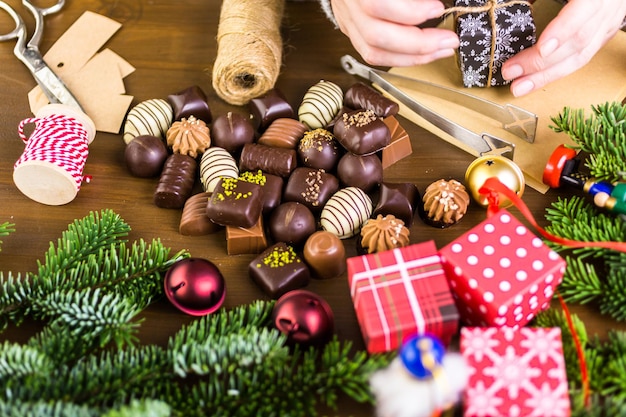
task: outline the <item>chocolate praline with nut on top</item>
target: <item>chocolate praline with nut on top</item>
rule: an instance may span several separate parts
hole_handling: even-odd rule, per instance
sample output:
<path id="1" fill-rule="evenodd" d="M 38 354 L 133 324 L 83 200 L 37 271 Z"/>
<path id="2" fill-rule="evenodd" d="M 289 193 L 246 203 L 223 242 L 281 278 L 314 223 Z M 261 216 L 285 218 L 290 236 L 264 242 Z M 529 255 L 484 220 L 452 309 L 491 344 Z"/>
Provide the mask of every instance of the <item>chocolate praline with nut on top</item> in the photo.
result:
<path id="1" fill-rule="evenodd" d="M 225 226 L 235 226 L 245 228 L 251 227 L 258 221 L 262 211 L 262 200 L 260 185 L 233 178 L 222 177 L 216 186 L 208 201 L 206 214 L 215 223 Z"/>
<path id="2" fill-rule="evenodd" d="M 301 203 L 308 207 L 314 213 L 320 212 L 325 204 L 339 188 L 339 181 L 334 175 L 327 173 L 323 170 L 304 167 L 298 167 L 292 173 L 288 180 L 284 193 L 284 201 L 293 201 Z"/>
<path id="3" fill-rule="evenodd" d="M 443 228 L 456 224 L 465 214 L 470 203 L 470 197 L 463 184 L 453 179 L 448 181 L 441 179 L 430 184 L 424 192 L 423 199 L 423 214 L 424 222 L 434 227 Z"/>
<path id="4" fill-rule="evenodd" d="M 343 114 L 341 118 L 336 122 L 333 132 L 340 144 L 349 152 L 359 155 L 367 155 L 372 154 L 382 149 L 389 144 L 391 139 L 389 129 L 382 119 L 376 116 L 374 112 L 370 110 L 359 110 L 352 112 Z"/>
<path id="5" fill-rule="evenodd" d="M 298 156 L 300 161 L 303 166 L 311 168 L 323 169 L 330 173 L 336 169 L 337 162 L 343 153 L 342 149 L 332 133 L 326 129 L 320 128 L 311 131 L 307 131 L 298 143 L 297 150 Z"/>

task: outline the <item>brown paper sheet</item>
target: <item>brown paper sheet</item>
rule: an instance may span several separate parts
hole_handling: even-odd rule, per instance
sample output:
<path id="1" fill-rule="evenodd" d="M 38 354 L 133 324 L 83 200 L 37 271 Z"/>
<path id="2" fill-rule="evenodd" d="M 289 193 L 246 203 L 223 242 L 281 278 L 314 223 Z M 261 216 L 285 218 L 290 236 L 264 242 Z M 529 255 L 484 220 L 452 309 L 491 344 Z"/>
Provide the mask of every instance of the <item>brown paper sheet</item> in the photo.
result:
<path id="1" fill-rule="evenodd" d="M 123 79 L 134 71 L 134 67 L 110 49 L 99 51 L 103 46 L 120 28 L 121 24 L 104 16 L 87 11 L 60 37 L 44 56 L 44 60 L 64 82 L 82 106 L 84 111 L 93 121 L 98 131 L 113 133 L 119 133 L 123 120 L 134 96 L 126 95 Z M 37 113 L 38 109 L 47 104 L 48 100 L 39 87 L 35 87 L 28 96 L 32 113 Z"/>
<path id="2" fill-rule="evenodd" d="M 538 117 L 538 123 L 535 142 L 531 144 L 502 129 L 497 122 L 454 104 L 404 88 L 405 92 L 426 106 L 451 120 L 479 133 L 486 132 L 493 134 L 516 145 L 514 160 L 524 172 L 527 185 L 545 194 L 549 187 L 542 183 L 543 170 L 549 157 L 556 147 L 563 143 L 572 143 L 567 135 L 555 132 L 550 128 L 551 118 L 558 115 L 566 106 L 576 109 L 581 108 L 589 111 L 591 106 L 613 101 L 621 101 L 626 95 L 626 33 L 620 31 L 585 67 L 570 75 L 524 97 L 517 98 L 512 95 L 507 86 L 492 88 L 463 88 L 460 71 L 454 57 L 437 61 L 423 66 L 403 68 L 392 68 L 390 72 L 431 82 L 459 90 L 501 104 L 510 103 L 535 113 Z M 559 11 L 561 5 L 553 0 L 537 0 L 534 4 L 534 16 L 539 33 Z M 400 113 L 405 117 L 447 141 L 476 156 L 477 152 L 462 146 L 460 142 L 401 105 Z M 443 23 L 451 28 L 451 22 L 447 21 Z"/>

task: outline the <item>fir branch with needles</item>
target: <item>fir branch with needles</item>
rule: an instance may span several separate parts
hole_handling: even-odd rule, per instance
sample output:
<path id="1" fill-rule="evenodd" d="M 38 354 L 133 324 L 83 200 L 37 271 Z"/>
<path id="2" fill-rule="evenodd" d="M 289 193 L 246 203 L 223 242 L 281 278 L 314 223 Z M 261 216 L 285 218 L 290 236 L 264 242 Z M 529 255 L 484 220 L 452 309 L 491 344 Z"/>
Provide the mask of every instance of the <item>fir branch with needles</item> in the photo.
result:
<path id="1" fill-rule="evenodd" d="M 15 225 L 11 223 L 7 222 L 3 222 L 5 223 L 0 224 L 0 236 L 7 236 L 11 233 L 15 231 L 14 227 Z M 1 251 L 1 246 L 3 242 L 0 239 L 0 249 Z"/>
<path id="2" fill-rule="evenodd" d="M 370 373 L 389 363 L 390 355 L 369 355 L 362 351 L 353 352 L 352 344 L 334 339 L 321 348 L 289 346 L 286 336 L 271 325 L 274 302 L 259 301 L 194 320 L 171 337 L 167 347 L 139 344 L 135 334 L 142 321 L 136 320 L 137 315 L 163 292 L 161 274 L 176 262 L 190 255 L 183 251 L 171 256 L 158 240 L 135 242 L 129 247 L 125 239 L 130 229 L 116 213 L 106 210 L 88 216 L 71 224 L 56 245 L 51 244 L 36 272 L 23 275 L 3 274 L 0 279 L 0 319 L 2 323 L 19 325 L 26 317 L 44 322 L 44 328 L 22 345 L 6 341 L 0 345 L 0 415 L 69 416 L 276 416 L 315 416 L 318 404 L 334 408 L 341 393 L 360 402 L 374 403 L 368 380 Z"/>
<path id="3" fill-rule="evenodd" d="M 533 326 L 548 327 L 560 327 L 562 332 L 563 351 L 566 367 L 567 379 L 570 386 L 570 396 L 572 408 L 572 417 L 611 417 L 625 415 L 626 411 L 626 332 L 613 330 L 608 333 L 607 339 L 603 341 L 596 335 L 590 338 L 584 324 L 576 315 L 571 315 L 574 329 L 582 346 L 585 362 L 587 366 L 590 392 L 590 399 L 589 404 L 585 404 L 582 388 L 581 369 L 573 337 L 564 312 L 556 309 L 549 309 L 537 315 L 533 322 Z"/>
<path id="4" fill-rule="evenodd" d="M 587 115 L 584 109 L 573 110 L 567 106 L 558 116 L 551 118 L 554 125 L 550 127 L 557 132 L 564 132 L 575 142 L 577 147 L 590 155 L 585 162 L 585 166 L 589 168 L 591 176 L 598 179 L 613 182 L 620 180 L 626 175 L 626 104 L 615 102 L 592 106 L 591 114 Z"/>

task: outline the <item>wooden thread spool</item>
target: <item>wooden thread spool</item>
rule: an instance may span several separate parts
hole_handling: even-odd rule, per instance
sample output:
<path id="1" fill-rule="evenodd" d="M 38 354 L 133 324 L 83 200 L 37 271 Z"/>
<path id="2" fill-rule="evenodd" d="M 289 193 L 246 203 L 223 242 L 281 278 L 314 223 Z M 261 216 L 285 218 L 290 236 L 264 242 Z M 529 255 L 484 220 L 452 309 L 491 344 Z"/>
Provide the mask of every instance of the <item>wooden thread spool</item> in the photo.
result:
<path id="1" fill-rule="evenodd" d="M 95 137 L 96 131 L 95 124 L 88 116 L 76 109 L 62 104 L 51 104 L 41 108 L 34 118 L 28 118 L 19 123 L 18 130 L 19 136 L 26 144 L 24 152 L 14 165 L 13 180 L 19 190 L 29 198 L 40 203 L 50 205 L 62 205 L 71 202 L 76 196 L 84 178 L 82 173 L 88 154 L 88 146 Z M 35 129 L 27 139 L 24 133 L 24 126 L 35 123 Z"/>

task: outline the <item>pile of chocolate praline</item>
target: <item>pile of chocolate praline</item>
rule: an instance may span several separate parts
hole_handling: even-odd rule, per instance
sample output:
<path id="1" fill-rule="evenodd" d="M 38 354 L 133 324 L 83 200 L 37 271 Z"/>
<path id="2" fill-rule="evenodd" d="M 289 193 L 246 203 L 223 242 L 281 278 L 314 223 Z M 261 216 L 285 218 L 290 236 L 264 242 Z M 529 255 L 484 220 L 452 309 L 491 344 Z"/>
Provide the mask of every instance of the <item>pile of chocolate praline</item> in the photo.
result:
<path id="1" fill-rule="evenodd" d="M 345 270 L 345 239 L 359 236 L 364 225 L 373 218 L 365 242 L 376 242 L 376 248 L 370 248 L 359 239 L 357 248 L 364 253 L 382 250 L 393 244 L 408 245 L 408 230 L 421 199 L 417 187 L 411 183 L 392 183 L 383 181 L 383 169 L 411 153 L 410 139 L 396 118 L 398 105 L 364 83 L 356 83 L 344 93 L 339 86 L 329 81 L 320 81 L 308 89 L 297 109 L 287 102 L 280 90 L 274 89 L 248 103 L 248 114 L 231 112 L 213 118 L 204 93 L 197 85 L 162 99 L 145 100 L 130 110 L 124 130 L 126 164 L 133 175 L 144 177 L 159 177 L 153 203 L 162 208 L 182 209 L 180 233 L 186 235 L 204 235 L 226 228 L 226 247 L 229 254 L 257 254 L 249 265 L 250 278 L 270 297 L 277 299 L 288 292 L 306 286 L 310 278 L 328 279 L 341 275 Z M 194 194 L 199 179 L 203 192 Z"/>

